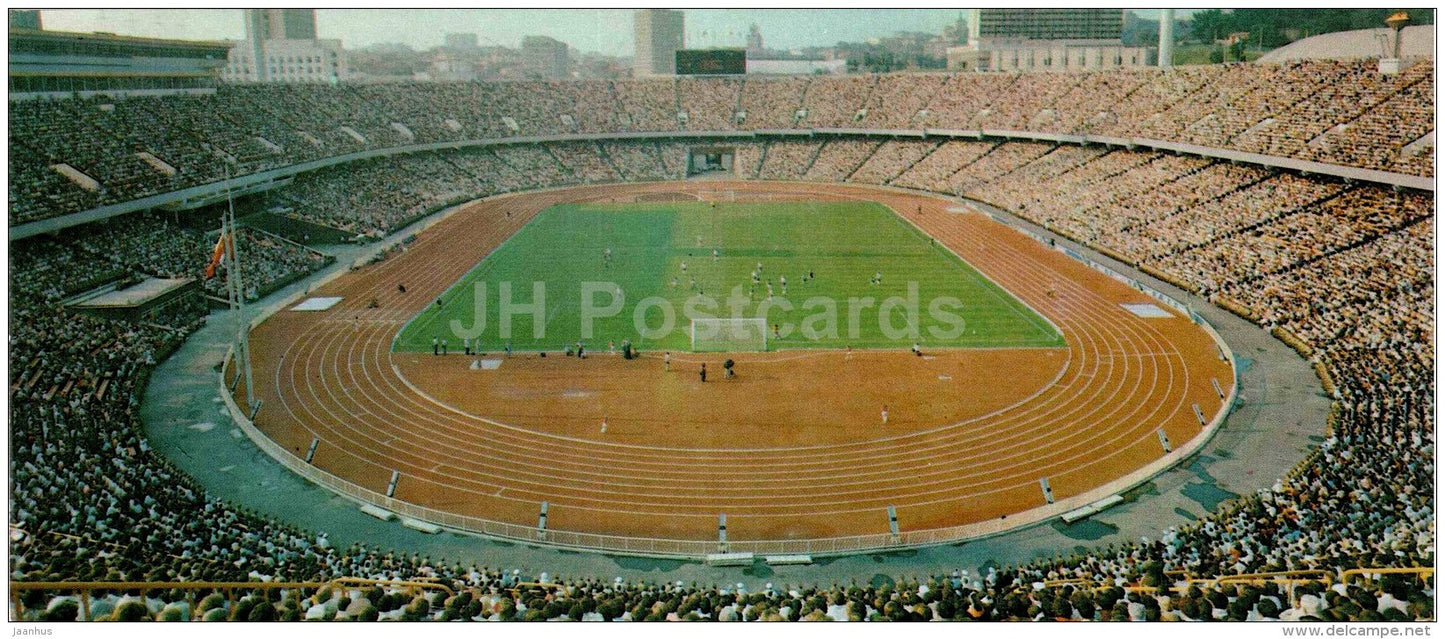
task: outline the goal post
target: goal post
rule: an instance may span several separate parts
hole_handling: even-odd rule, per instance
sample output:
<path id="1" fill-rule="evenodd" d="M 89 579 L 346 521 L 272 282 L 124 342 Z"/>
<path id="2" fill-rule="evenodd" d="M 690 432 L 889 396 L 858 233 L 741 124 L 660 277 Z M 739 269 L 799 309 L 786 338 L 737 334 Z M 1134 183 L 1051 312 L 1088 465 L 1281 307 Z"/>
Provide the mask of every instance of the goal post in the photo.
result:
<path id="1" fill-rule="evenodd" d="M 697 196 L 699 201 L 710 201 L 733 202 L 737 202 L 737 194 L 736 190 L 729 189 L 727 190 L 699 190 Z"/>
<path id="2" fill-rule="evenodd" d="M 766 351 L 768 347 L 768 332 L 765 318 L 693 318 L 691 322 L 691 351 L 696 352 L 757 352 Z"/>

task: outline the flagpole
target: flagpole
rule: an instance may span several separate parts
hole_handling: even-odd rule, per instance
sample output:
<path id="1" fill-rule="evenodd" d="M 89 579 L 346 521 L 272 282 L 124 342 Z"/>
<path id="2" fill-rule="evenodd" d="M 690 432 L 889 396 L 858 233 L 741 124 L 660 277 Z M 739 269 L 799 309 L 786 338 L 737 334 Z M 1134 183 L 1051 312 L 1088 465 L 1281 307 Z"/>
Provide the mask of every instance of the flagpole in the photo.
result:
<path id="1" fill-rule="evenodd" d="M 237 361 L 245 380 L 247 412 L 255 411 L 252 368 L 249 347 L 249 333 L 245 310 L 245 291 L 241 274 L 238 230 L 235 217 L 233 196 L 229 173 L 229 166 L 223 163 L 223 171 L 227 200 L 227 210 L 223 219 L 222 234 L 223 239 L 229 237 L 226 243 L 226 253 L 228 260 L 228 292 L 231 298 L 231 305 L 237 316 Z"/>

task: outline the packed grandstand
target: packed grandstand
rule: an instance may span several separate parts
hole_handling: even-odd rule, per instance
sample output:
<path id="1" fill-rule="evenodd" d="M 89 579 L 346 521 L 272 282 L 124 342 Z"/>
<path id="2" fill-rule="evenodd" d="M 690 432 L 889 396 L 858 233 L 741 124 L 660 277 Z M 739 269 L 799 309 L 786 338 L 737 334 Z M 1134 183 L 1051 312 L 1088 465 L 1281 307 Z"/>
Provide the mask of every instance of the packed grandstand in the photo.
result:
<path id="1" fill-rule="evenodd" d="M 59 589 L 20 590 L 12 614 L 28 620 L 165 619 L 994 620 L 1412 620 L 1434 616 L 1433 580 L 1410 571 L 1351 582 L 1349 570 L 1434 566 L 1433 195 L 1382 184 L 1130 146 L 1036 141 L 1019 132 L 1149 139 L 1433 178 L 1433 149 L 1418 142 L 1434 130 L 1433 63 L 1419 62 L 1397 75 L 1379 75 L 1374 61 L 1306 62 L 1064 74 L 907 74 L 828 77 L 318 86 L 223 86 L 212 95 L 12 101 L 10 105 L 10 226 L 325 158 L 438 143 L 471 143 L 371 157 L 303 173 L 264 197 L 288 217 L 353 235 L 386 235 L 448 205 L 490 195 L 572 184 L 685 179 L 690 134 L 735 147 L 737 178 L 878 184 L 986 202 L 1143 269 L 1270 329 L 1314 362 L 1334 406 L 1323 443 L 1269 489 L 1231 501 L 1193 525 L 1161 531 L 1158 538 L 973 574 L 948 571 L 890 585 L 810 585 L 743 592 L 726 586 L 615 581 L 610 575 L 577 575 L 536 585 L 536 576 L 431 561 L 406 548 L 332 547 L 323 535 L 217 500 L 148 446 L 137 412 L 149 371 L 204 321 L 205 307 L 189 304 L 140 324 L 97 319 L 66 311 L 61 301 L 109 280 L 200 275 L 215 237 L 156 213 L 138 213 L 11 243 L 11 582 L 299 582 L 295 587 L 225 593 L 132 585 L 84 601 Z M 248 297 L 257 298 L 325 266 L 325 255 L 259 229 L 248 229 Z M 1229 576 L 1311 570 L 1292 587 Z M 51 168 L 62 163 L 95 179 L 89 188 Z M 422 581 L 424 586 L 336 582 L 344 578 Z M 917 135 L 924 130 L 998 132 L 975 136 Z"/>

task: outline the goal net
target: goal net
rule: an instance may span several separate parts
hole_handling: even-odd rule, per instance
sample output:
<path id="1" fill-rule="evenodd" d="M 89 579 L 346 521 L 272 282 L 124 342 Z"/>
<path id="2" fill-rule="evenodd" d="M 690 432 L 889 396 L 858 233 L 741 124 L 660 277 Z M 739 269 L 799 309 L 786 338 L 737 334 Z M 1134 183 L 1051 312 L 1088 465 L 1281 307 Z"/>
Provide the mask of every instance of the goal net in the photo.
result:
<path id="1" fill-rule="evenodd" d="M 767 350 L 768 329 L 764 318 L 696 318 L 691 320 L 691 350 L 695 352 L 758 352 Z"/>
<path id="2" fill-rule="evenodd" d="M 737 202 L 737 192 L 734 190 L 699 190 L 697 196 L 700 201 L 708 201 Z"/>

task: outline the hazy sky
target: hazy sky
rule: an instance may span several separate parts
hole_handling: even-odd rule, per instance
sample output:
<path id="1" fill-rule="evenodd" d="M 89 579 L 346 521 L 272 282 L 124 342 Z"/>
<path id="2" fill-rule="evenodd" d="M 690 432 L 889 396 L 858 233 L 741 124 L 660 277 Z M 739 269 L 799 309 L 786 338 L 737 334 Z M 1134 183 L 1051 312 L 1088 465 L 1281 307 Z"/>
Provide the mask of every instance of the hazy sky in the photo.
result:
<path id="1" fill-rule="evenodd" d="M 578 8 L 559 10 L 501 9 L 438 9 L 404 10 L 318 9 L 318 35 L 323 38 L 339 38 L 348 49 L 386 42 L 399 42 L 420 50 L 442 45 L 445 33 L 477 33 L 481 43 L 517 47 L 524 35 L 546 35 L 565 42 L 582 51 L 621 56 L 632 55 L 632 10 Z M 940 9 L 684 9 L 688 47 L 743 46 L 750 23 L 758 24 L 767 47 L 778 49 L 831 45 L 841 41 L 863 41 L 901 31 L 937 32 L 955 20 L 961 9 Z M 103 31 L 126 35 L 212 40 L 242 38 L 244 34 L 240 9 L 61 9 L 41 11 L 45 29 L 88 32 Z"/>

